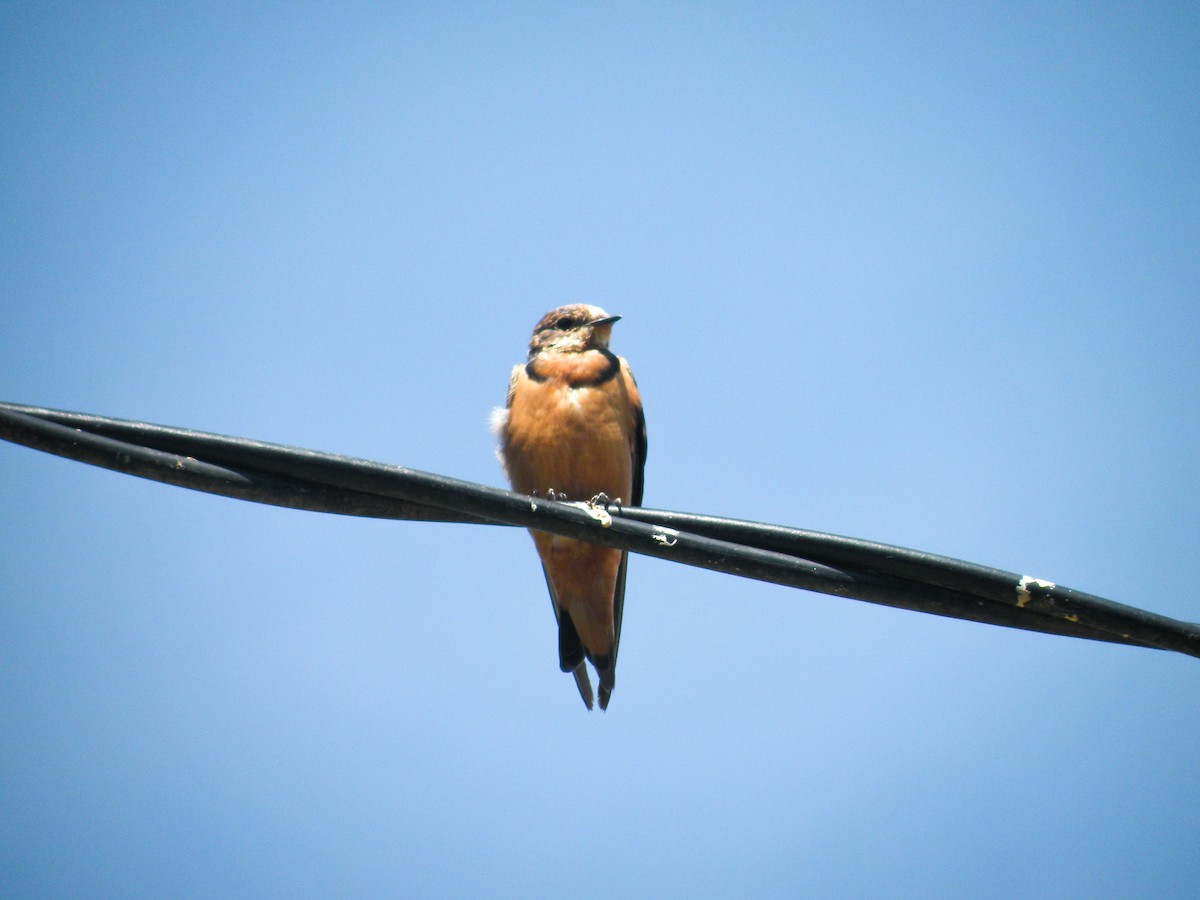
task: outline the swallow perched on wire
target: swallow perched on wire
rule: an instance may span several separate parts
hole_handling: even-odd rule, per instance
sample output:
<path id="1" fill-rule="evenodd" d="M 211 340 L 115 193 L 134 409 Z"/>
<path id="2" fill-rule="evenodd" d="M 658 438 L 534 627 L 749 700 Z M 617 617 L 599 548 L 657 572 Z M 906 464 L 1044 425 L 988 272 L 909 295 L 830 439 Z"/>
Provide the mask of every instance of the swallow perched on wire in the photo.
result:
<path id="1" fill-rule="evenodd" d="M 513 367 L 505 408 L 494 411 L 493 428 L 501 439 L 498 453 L 514 490 L 553 499 L 641 505 L 647 443 L 644 418 L 638 390 L 627 363 L 608 349 L 612 326 L 619 318 L 591 305 L 568 305 L 548 312 L 533 330 L 526 362 Z M 606 709 L 614 686 L 626 578 L 627 552 L 531 530 L 542 564 L 558 626 L 559 663 L 563 672 L 572 672 L 586 707 L 593 708 L 593 694 L 584 658 L 591 660 L 599 678 L 598 695 L 600 709 Z"/>

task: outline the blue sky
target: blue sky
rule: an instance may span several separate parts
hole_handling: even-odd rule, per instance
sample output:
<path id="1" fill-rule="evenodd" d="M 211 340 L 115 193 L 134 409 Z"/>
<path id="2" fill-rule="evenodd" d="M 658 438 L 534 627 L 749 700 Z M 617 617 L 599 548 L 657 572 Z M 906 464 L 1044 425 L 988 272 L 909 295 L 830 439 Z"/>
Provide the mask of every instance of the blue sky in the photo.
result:
<path id="1" fill-rule="evenodd" d="M 1200 14 L 1193 4 L 6 4 L 0 18 L 0 399 L 293 443 L 501 485 L 486 424 L 539 316 L 563 302 L 591 302 L 623 316 L 612 342 L 637 372 L 649 423 L 646 505 L 751 518 L 901 544 L 1032 575 L 1189 621 L 1200 620 L 1197 537 L 1200 360 Z M 366 521 L 270 508 L 158 485 L 0 444 L 0 879 L 14 895 L 229 896 L 1189 896 L 1200 876 L 1200 664 L 1188 657 L 937 619 L 636 558 L 631 563 L 618 686 L 607 714 L 587 714 L 557 666 L 554 623 L 531 541 L 515 529 Z"/>

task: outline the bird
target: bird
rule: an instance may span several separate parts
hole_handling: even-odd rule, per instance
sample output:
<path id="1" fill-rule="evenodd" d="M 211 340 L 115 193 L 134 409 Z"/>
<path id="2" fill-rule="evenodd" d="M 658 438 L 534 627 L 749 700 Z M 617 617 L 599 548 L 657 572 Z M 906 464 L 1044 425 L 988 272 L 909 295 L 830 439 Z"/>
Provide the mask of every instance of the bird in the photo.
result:
<path id="1" fill-rule="evenodd" d="M 497 454 L 514 491 L 548 498 L 640 507 L 643 497 L 643 477 L 647 448 L 645 420 L 638 388 L 627 362 L 609 349 L 612 326 L 621 318 L 593 305 L 573 304 L 546 312 L 532 332 L 526 362 L 513 367 L 504 407 L 493 411 L 492 427 L 499 439 Z M 556 617 L 560 669 L 573 675 L 586 708 L 593 709 L 593 693 L 585 660 L 590 660 L 597 673 L 599 707 L 606 710 L 614 687 L 626 581 L 627 552 L 531 529 Z"/>

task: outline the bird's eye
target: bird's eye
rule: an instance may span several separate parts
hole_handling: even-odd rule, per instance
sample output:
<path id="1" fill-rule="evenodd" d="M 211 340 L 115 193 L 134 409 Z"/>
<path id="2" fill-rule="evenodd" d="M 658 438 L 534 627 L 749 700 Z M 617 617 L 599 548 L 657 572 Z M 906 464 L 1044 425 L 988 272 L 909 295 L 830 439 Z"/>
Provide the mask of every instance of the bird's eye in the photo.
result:
<path id="1" fill-rule="evenodd" d="M 554 327 L 559 330 L 567 330 L 572 327 L 574 323 L 572 319 L 568 317 L 561 317 L 555 322 Z"/>

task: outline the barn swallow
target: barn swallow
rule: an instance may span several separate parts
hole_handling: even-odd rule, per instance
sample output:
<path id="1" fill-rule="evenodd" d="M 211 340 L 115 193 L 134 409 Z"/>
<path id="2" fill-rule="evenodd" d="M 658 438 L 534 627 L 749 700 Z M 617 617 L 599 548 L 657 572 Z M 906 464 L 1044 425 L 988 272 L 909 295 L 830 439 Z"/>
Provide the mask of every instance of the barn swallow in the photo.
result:
<path id="1" fill-rule="evenodd" d="M 641 504 L 647 444 L 644 417 L 638 389 L 627 363 L 608 349 L 612 326 L 620 318 L 591 305 L 568 305 L 548 312 L 533 330 L 526 362 L 513 367 L 505 408 L 494 411 L 493 428 L 501 440 L 497 453 L 515 491 L 562 500 Z M 562 671 L 572 673 L 586 707 L 593 708 L 593 693 L 584 658 L 591 661 L 599 678 L 598 695 L 600 709 L 606 709 L 614 686 L 626 578 L 627 552 L 531 529 L 542 564 L 558 626 L 559 663 Z"/>

